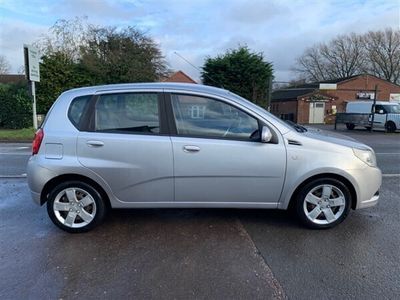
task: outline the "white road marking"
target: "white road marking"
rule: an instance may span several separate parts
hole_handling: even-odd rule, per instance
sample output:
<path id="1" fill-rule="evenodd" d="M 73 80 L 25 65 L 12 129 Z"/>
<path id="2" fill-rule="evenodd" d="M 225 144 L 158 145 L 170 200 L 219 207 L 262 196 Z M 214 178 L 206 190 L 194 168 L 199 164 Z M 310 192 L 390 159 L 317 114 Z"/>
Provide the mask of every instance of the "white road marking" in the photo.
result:
<path id="1" fill-rule="evenodd" d="M 377 155 L 400 155 L 400 153 L 392 152 L 394 153 L 374 153 Z"/>
<path id="2" fill-rule="evenodd" d="M 382 174 L 383 177 L 400 177 L 400 174 Z"/>
<path id="3" fill-rule="evenodd" d="M 18 147 L 15 149 L 19 150 L 22 149 L 26 149 L 31 148 L 27 146 L 23 146 L 22 147 Z"/>
<path id="4" fill-rule="evenodd" d="M 12 155 L 17 156 L 21 155 L 28 156 L 32 154 L 30 152 L 20 153 L 12 153 L 9 152 L 5 153 L 0 153 L 0 155 Z"/>

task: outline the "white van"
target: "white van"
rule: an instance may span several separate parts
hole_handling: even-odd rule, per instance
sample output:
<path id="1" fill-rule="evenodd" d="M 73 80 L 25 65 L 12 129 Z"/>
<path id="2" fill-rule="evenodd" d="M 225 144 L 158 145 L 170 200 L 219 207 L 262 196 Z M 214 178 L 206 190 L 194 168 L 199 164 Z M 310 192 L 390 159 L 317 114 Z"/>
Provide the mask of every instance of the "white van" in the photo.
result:
<path id="1" fill-rule="evenodd" d="M 374 128 L 385 128 L 389 132 L 393 132 L 400 128 L 400 105 L 396 103 L 381 101 L 376 101 L 374 112 Z M 371 114 L 372 112 L 373 101 L 355 101 L 347 103 L 346 109 L 346 113 L 365 114 Z M 349 123 L 347 126 L 348 129 L 354 129 L 356 124 Z M 372 121 L 372 117 L 370 117 L 370 121 Z"/>

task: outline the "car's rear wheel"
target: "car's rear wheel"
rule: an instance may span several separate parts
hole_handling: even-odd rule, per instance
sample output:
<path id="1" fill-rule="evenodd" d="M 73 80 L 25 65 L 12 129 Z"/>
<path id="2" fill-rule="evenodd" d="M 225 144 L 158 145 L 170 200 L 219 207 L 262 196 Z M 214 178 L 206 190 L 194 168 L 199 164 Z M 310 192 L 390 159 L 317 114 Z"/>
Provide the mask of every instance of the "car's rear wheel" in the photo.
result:
<path id="1" fill-rule="evenodd" d="M 47 210 L 50 218 L 56 226 L 68 232 L 74 233 L 85 232 L 91 229 L 100 223 L 104 218 L 106 210 L 106 206 L 99 192 L 92 186 L 83 182 L 73 181 L 69 181 L 58 185 L 51 190 L 47 203 Z"/>
<path id="2" fill-rule="evenodd" d="M 302 187 L 298 194 L 297 193 L 296 210 L 297 214 L 302 223 L 309 227 L 319 229 L 326 228 L 330 228 L 340 223 L 345 219 L 349 212 L 351 204 L 351 194 L 347 186 L 342 182 L 336 179 L 330 178 L 322 178 L 320 179 L 316 179 Z"/>
<path id="3" fill-rule="evenodd" d="M 355 124 L 350 123 L 346 123 L 346 126 L 348 130 L 353 130 L 355 128 Z"/>

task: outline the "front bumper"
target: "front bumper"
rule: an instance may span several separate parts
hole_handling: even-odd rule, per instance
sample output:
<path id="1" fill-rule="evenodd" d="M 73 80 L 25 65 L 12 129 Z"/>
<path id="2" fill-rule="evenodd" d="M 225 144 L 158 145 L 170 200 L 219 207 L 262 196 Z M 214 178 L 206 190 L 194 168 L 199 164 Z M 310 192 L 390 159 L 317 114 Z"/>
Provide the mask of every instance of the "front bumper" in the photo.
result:
<path id="1" fill-rule="evenodd" d="M 374 206 L 378 203 L 379 197 L 379 191 L 377 191 L 374 196 L 370 199 L 365 200 L 360 202 L 357 208 L 358 209 L 367 208 L 373 206 Z"/>
<path id="2" fill-rule="evenodd" d="M 356 209 L 367 208 L 376 205 L 379 199 L 379 192 L 378 192 L 382 182 L 382 174 L 380 168 L 371 167 L 367 167 L 360 170 L 348 170 L 349 174 L 352 176 L 353 184 L 356 190 L 357 198 Z"/>

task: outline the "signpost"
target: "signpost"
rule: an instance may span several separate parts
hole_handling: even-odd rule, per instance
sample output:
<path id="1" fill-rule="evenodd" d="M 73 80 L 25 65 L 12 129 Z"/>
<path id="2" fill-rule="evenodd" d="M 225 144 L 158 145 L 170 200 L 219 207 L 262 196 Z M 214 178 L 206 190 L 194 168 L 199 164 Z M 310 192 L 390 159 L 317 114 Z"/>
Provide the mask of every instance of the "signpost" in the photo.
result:
<path id="1" fill-rule="evenodd" d="M 39 50 L 29 45 L 24 45 L 25 72 L 27 79 L 31 82 L 31 86 L 33 101 L 33 125 L 36 130 L 38 127 L 37 122 L 36 103 L 36 99 L 35 82 L 40 82 L 39 57 L 40 59 Z"/>

